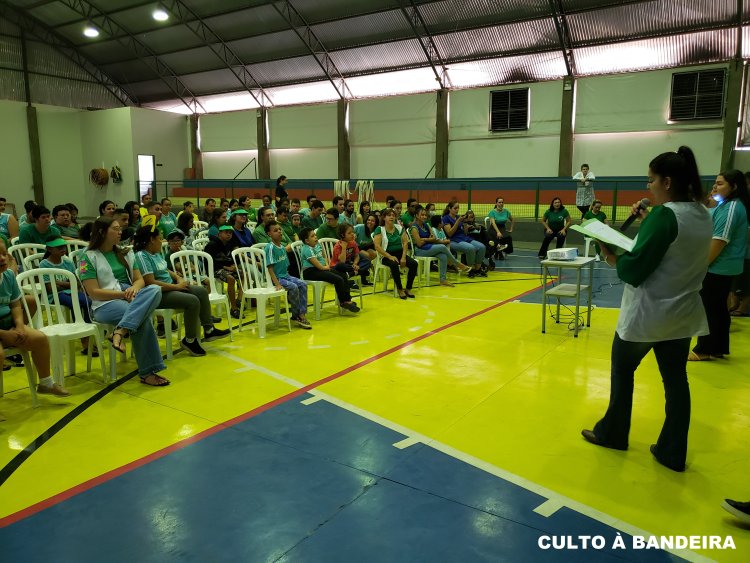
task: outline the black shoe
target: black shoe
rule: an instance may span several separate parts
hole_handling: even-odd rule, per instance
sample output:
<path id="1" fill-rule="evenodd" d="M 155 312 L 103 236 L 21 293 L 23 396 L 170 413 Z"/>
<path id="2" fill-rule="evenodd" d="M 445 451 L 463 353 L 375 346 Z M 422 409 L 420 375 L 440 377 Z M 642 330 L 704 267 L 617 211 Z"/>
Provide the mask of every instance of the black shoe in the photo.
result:
<path id="1" fill-rule="evenodd" d="M 592 430 L 585 429 L 581 431 L 581 433 L 585 440 L 595 445 L 617 450 L 624 451 L 628 449 L 627 446 L 623 447 L 607 444 L 603 442 L 596 436 Z"/>
<path id="2" fill-rule="evenodd" d="M 488 277 L 488 275 L 486 270 L 482 270 L 480 269 L 477 273 L 478 276 L 480 277 L 484 277 L 484 278 Z"/>
<path id="3" fill-rule="evenodd" d="M 657 462 L 671 470 L 678 472 L 685 472 L 685 464 L 679 465 L 674 465 L 667 463 L 659 458 L 657 454 L 657 445 L 653 443 L 650 447 L 650 451 Z"/>
<path id="4" fill-rule="evenodd" d="M 364 281 L 359 284 L 363 287 L 372 287 L 373 285 L 374 284 L 368 281 Z"/>
<path id="5" fill-rule="evenodd" d="M 209 342 L 225 337 L 231 333 L 228 329 L 220 329 L 214 328 L 209 332 L 204 332 L 204 341 Z"/>
<path id="6" fill-rule="evenodd" d="M 349 288 L 352 289 L 356 290 L 359 289 L 359 288 L 358 284 L 354 281 L 353 280 L 349 280 Z"/>
<path id="7" fill-rule="evenodd" d="M 469 271 L 467 275 L 469 278 L 473 278 L 477 276 L 478 274 L 479 273 L 475 270 L 473 269 Z"/>
<path id="8" fill-rule="evenodd" d="M 213 324 L 217 324 L 221 322 L 223 319 L 220 317 L 218 317 L 212 316 L 212 322 Z"/>
<path id="9" fill-rule="evenodd" d="M 240 319 L 240 309 L 232 309 L 230 313 L 231 317 L 235 319 Z"/>
<path id="10" fill-rule="evenodd" d="M 206 354 L 205 350 L 201 346 L 198 340 L 196 339 L 191 343 L 188 342 L 186 338 L 183 338 L 180 343 L 181 348 L 189 352 L 191 356 L 205 356 Z"/>
<path id="11" fill-rule="evenodd" d="M 6 361 L 12 363 L 14 367 L 23 367 L 25 366 L 22 355 L 20 354 L 15 354 L 6 357 Z"/>
<path id="12" fill-rule="evenodd" d="M 725 499 L 722 504 L 722 507 L 743 522 L 750 525 L 750 502 L 741 502 L 729 499 Z"/>
<path id="13" fill-rule="evenodd" d="M 163 323 L 158 323 L 156 332 L 158 338 L 165 338 L 165 328 Z"/>
<path id="14" fill-rule="evenodd" d="M 346 304 L 341 304 L 341 307 L 353 313 L 360 312 L 360 308 L 353 302 L 351 302 Z"/>

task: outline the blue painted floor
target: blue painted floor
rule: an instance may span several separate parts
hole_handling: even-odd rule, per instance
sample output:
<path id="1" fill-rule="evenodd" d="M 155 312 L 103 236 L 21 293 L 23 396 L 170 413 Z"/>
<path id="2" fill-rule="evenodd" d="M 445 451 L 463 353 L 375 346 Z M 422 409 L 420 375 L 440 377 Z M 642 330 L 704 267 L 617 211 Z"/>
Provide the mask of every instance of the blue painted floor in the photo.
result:
<path id="1" fill-rule="evenodd" d="M 283 404 L 62 502 L 0 531 L 0 562 L 216 562 L 295 561 L 336 562 L 457 561 L 669 561 L 679 559 L 665 552 L 646 550 L 540 550 L 538 540 L 541 535 L 603 535 L 610 547 L 617 531 L 565 507 L 546 518 L 532 511 L 547 499 L 419 443 L 402 450 L 392 445 L 406 437 L 323 400 L 305 407 L 299 399 Z M 624 535 L 626 547 L 633 542 Z"/>

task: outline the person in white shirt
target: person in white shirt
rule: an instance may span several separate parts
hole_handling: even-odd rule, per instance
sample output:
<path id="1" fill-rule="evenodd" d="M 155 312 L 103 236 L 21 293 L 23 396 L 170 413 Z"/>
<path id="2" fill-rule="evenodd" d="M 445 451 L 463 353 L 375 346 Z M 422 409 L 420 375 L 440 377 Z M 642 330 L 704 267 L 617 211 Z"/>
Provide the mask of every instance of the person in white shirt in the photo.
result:
<path id="1" fill-rule="evenodd" d="M 575 174 L 572 178 L 577 181 L 576 201 L 576 205 L 583 216 L 589 209 L 592 203 L 595 198 L 593 184 L 595 177 L 588 164 L 583 163 L 579 172 Z"/>

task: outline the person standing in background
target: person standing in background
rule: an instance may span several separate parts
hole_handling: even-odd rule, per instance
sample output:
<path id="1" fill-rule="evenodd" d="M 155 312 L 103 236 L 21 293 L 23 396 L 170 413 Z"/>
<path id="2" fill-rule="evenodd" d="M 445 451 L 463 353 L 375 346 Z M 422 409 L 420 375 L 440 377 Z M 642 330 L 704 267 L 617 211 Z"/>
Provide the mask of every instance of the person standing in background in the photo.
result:
<path id="1" fill-rule="evenodd" d="M 581 167 L 580 171 L 573 176 L 573 180 L 577 180 L 576 203 L 577 207 L 583 216 L 590 208 L 595 198 L 593 183 L 595 179 L 595 175 L 591 172 L 588 164 L 584 163 Z"/>
<path id="2" fill-rule="evenodd" d="M 281 199 L 288 198 L 289 196 L 285 188 L 288 181 L 287 177 L 284 175 L 282 175 L 277 178 L 276 184 L 275 195 L 276 204 L 279 205 Z"/>

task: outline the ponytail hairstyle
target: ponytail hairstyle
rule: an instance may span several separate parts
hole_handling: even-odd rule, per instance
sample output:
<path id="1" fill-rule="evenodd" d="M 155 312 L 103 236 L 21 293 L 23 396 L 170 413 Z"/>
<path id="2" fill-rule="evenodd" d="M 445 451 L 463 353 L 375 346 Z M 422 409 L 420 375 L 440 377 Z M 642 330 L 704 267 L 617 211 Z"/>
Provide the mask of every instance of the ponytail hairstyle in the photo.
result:
<path id="1" fill-rule="evenodd" d="M 735 170 L 722 171 L 719 175 L 723 177 L 726 181 L 733 189 L 731 193 L 727 197 L 724 201 L 728 201 L 734 199 L 741 201 L 744 206 L 749 220 L 750 218 L 750 195 L 748 191 L 748 187 L 746 177 L 741 171 L 734 169 Z"/>
<path id="2" fill-rule="evenodd" d="M 107 216 L 101 216 L 92 223 L 91 234 L 88 250 L 100 250 L 106 239 L 107 233 L 111 225 L 117 219 Z M 112 249 L 118 261 L 122 264 L 132 281 L 133 273 L 121 249 L 115 244 Z"/>
<path id="3" fill-rule="evenodd" d="M 597 204 L 604 206 L 602 201 L 598 199 L 594 199 L 589 207 L 589 211 L 593 211 L 594 206 Z"/>
<path id="4" fill-rule="evenodd" d="M 150 225 L 142 227 L 140 227 L 135 233 L 133 237 L 133 247 L 134 251 L 144 251 L 151 241 L 159 237 L 160 235 L 160 231 Z"/>
<path id="5" fill-rule="evenodd" d="M 670 187 L 673 201 L 688 201 L 703 202 L 703 189 L 694 154 L 690 148 L 685 146 L 680 146 L 676 152 L 668 152 L 660 154 L 650 162 L 649 167 L 652 172 L 663 178 L 669 177 L 671 181 Z"/>

